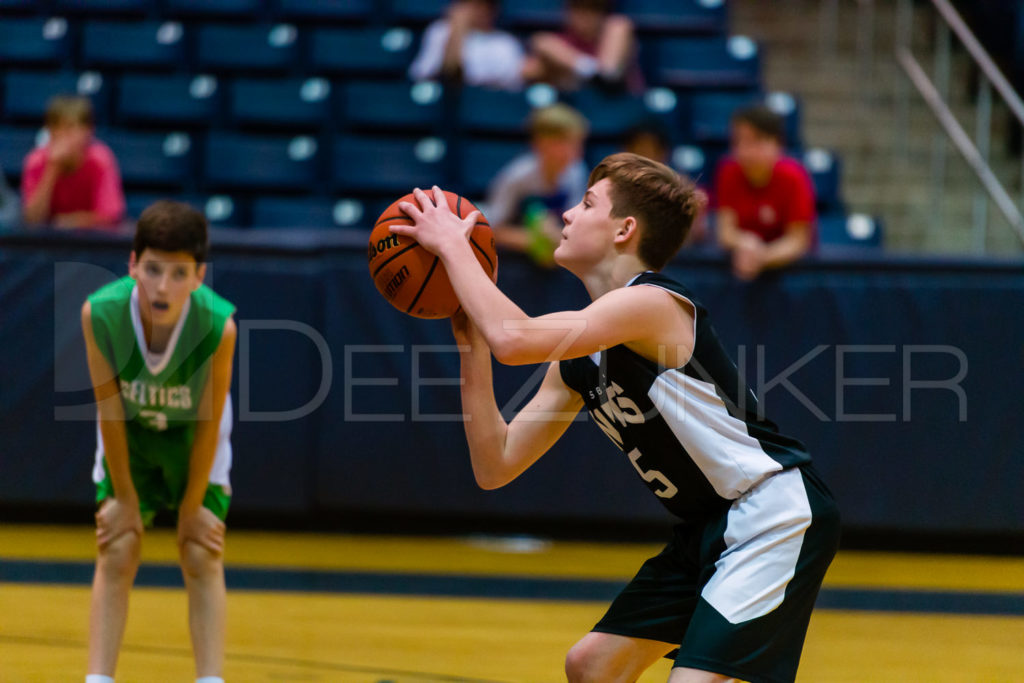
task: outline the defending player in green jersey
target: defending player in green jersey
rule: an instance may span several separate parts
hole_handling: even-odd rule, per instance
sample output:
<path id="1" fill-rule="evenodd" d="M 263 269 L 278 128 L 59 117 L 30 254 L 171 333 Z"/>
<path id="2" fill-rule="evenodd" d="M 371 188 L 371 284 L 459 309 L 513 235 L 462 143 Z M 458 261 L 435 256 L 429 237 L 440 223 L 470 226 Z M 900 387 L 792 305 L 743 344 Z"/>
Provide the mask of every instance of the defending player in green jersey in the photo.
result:
<path id="1" fill-rule="evenodd" d="M 88 683 L 112 683 L 127 616 L 128 596 L 138 567 L 143 530 L 159 510 L 170 509 L 178 512 L 177 545 L 188 596 L 190 628 L 198 680 L 207 683 L 221 682 L 226 598 L 222 557 L 227 509 L 230 501 L 231 413 L 229 391 L 236 334 L 234 306 L 203 285 L 209 234 L 204 216 L 185 204 L 159 200 L 144 211 L 139 219 L 130 258 L 129 276 L 106 285 L 89 296 L 81 311 L 90 373 L 98 405 L 98 444 L 93 477 L 97 487 L 97 558 L 91 605 Z"/>

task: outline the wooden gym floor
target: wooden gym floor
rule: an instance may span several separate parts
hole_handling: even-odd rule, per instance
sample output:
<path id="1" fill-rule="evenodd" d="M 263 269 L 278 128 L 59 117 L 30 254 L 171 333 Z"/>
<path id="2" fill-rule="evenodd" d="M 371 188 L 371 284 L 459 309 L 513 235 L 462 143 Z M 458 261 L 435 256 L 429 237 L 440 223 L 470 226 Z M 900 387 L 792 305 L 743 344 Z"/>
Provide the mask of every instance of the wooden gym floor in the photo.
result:
<path id="1" fill-rule="evenodd" d="M 659 550 L 658 545 L 552 542 L 526 538 L 412 538 L 231 531 L 228 537 L 229 628 L 225 677 L 229 681 L 331 681 L 376 683 L 560 681 L 564 652 L 600 617 L 609 600 L 646 558 Z M 940 556 L 843 552 L 832 566 L 808 635 L 798 680 L 807 682 L 926 681 L 1024 681 L 1024 558 Z M 0 529 L 0 682 L 83 681 L 86 653 L 86 628 L 93 554 L 92 531 L 89 527 L 9 526 Z M 168 529 L 148 532 L 118 671 L 118 681 L 192 681 L 184 592 L 174 562 L 174 538 Z M 664 681 L 669 672 L 668 660 L 650 669 L 641 681 Z"/>

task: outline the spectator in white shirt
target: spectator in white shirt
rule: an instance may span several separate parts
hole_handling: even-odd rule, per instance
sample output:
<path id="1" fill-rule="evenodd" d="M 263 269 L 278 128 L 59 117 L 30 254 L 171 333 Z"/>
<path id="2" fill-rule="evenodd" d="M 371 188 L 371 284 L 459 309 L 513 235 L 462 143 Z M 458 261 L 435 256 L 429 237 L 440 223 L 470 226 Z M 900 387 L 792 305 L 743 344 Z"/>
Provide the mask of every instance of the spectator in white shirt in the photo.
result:
<path id="1" fill-rule="evenodd" d="M 522 87 L 522 70 L 524 51 L 519 41 L 512 35 L 495 27 L 499 4 L 497 0 L 457 0 L 448 7 L 445 17 L 434 21 L 426 29 L 419 52 L 408 72 L 413 80 L 441 79 L 476 86 L 482 86 L 515 91 Z"/>

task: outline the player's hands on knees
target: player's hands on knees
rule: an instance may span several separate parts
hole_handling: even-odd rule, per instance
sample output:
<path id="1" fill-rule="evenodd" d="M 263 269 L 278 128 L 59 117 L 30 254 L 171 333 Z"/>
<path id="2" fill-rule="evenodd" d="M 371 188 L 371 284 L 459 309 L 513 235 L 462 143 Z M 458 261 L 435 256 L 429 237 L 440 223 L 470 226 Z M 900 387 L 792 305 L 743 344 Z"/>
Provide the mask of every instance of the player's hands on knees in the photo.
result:
<path id="1" fill-rule="evenodd" d="M 113 541 L 128 532 L 134 532 L 141 537 L 143 530 L 143 524 L 138 502 L 133 500 L 123 501 L 111 496 L 103 502 L 95 515 L 97 544 L 100 549 L 104 549 Z"/>
<path id="2" fill-rule="evenodd" d="M 392 225 L 391 232 L 411 237 L 433 254 L 441 255 L 446 247 L 459 242 L 466 242 L 481 214 L 477 211 L 473 211 L 463 219 L 451 211 L 444 193 L 438 186 L 434 186 L 430 195 L 417 187 L 413 193 L 417 203 L 401 202 L 398 207 L 413 220 L 413 225 Z"/>
<path id="3" fill-rule="evenodd" d="M 223 553 L 226 525 L 211 511 L 202 505 L 196 509 L 190 510 L 181 509 L 179 513 L 177 533 L 177 543 L 180 549 L 186 542 L 191 541 L 199 544 L 218 556 Z"/>

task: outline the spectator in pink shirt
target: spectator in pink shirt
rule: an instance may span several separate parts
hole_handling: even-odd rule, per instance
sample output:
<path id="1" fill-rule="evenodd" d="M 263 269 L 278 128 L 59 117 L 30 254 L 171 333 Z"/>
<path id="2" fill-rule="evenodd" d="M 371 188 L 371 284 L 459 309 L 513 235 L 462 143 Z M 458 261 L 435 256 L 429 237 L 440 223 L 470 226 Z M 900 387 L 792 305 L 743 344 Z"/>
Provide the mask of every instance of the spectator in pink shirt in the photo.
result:
<path id="1" fill-rule="evenodd" d="M 70 96 L 55 96 L 48 105 L 45 122 L 49 135 L 49 144 L 32 151 L 25 159 L 22 180 L 23 219 L 30 224 L 49 223 L 58 228 L 113 227 L 124 217 L 125 205 L 119 170 L 115 157 L 108 147 L 94 138 L 94 121 L 91 103 L 87 98 Z"/>

